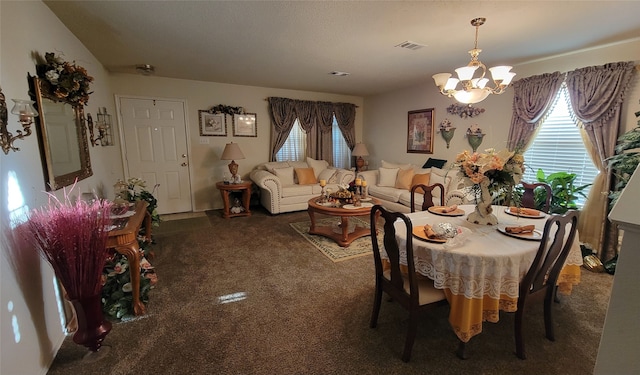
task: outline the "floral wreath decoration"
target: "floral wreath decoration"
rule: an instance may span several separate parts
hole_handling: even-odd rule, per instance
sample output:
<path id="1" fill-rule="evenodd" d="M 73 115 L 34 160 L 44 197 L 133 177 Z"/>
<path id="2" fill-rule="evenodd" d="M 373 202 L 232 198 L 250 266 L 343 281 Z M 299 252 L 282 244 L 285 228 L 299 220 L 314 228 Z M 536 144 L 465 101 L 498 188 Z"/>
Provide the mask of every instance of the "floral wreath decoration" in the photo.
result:
<path id="1" fill-rule="evenodd" d="M 43 88 L 53 97 L 75 104 L 84 105 L 88 103 L 90 92 L 90 84 L 93 80 L 93 77 L 89 76 L 86 69 L 73 63 L 66 62 L 59 56 L 57 56 L 53 53 L 47 52 L 45 55 L 45 63 L 36 65 L 37 76 L 46 83 Z"/>

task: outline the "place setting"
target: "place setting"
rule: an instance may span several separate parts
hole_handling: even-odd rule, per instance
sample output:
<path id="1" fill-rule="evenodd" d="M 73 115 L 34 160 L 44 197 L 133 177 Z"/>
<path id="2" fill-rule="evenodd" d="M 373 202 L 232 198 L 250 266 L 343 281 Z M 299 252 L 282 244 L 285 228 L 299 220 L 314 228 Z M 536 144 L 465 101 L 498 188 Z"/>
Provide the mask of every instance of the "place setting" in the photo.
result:
<path id="1" fill-rule="evenodd" d="M 450 206 L 436 206 L 428 207 L 427 210 L 429 212 L 436 215 L 454 217 L 459 216 L 463 216 L 465 213 L 465 211 L 461 209 L 456 205 Z"/>
<path id="2" fill-rule="evenodd" d="M 542 238 L 542 231 L 535 229 L 535 225 L 521 225 L 521 226 L 510 224 L 499 224 L 497 228 L 498 232 L 511 237 L 519 239 L 535 241 L 540 241 Z"/>

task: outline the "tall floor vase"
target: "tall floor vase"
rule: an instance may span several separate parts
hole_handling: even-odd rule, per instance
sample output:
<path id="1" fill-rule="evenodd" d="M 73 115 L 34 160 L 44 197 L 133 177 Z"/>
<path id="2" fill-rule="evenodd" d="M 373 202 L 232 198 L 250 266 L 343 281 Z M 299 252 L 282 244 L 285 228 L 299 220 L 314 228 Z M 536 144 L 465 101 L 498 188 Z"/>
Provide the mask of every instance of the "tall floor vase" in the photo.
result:
<path id="1" fill-rule="evenodd" d="M 492 202 L 492 197 L 488 187 L 489 187 L 489 180 L 485 178 L 479 185 L 481 193 L 480 197 L 480 201 L 476 205 L 475 210 L 467 216 L 467 220 L 471 222 L 476 224 L 487 225 L 496 225 L 498 221 L 497 217 L 493 214 L 493 210 L 491 206 Z"/>
<path id="2" fill-rule="evenodd" d="M 77 316 L 78 328 L 73 337 L 73 341 L 78 344 L 86 347 L 93 353 L 100 351 L 104 339 L 111 329 L 112 325 L 110 321 L 104 319 L 102 311 L 101 293 L 93 296 L 71 300 Z"/>

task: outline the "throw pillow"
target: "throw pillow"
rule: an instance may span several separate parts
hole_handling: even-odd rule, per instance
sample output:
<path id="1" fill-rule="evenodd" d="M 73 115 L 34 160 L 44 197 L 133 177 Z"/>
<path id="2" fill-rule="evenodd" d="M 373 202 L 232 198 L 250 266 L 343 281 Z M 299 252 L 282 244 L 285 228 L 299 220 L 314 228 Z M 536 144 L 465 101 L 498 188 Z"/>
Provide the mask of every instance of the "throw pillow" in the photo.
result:
<path id="1" fill-rule="evenodd" d="M 422 184 L 428 186 L 430 183 L 430 176 L 429 172 L 424 174 L 414 174 L 411 184 L 412 187 L 416 185 Z M 416 188 L 416 193 L 423 194 L 424 194 L 424 190 L 422 188 L 418 188 L 417 190 Z"/>
<path id="2" fill-rule="evenodd" d="M 294 185 L 294 168 L 292 167 L 288 167 L 286 168 L 275 168 L 274 170 L 275 174 L 280 180 L 281 184 L 285 186 L 290 185 Z"/>
<path id="3" fill-rule="evenodd" d="M 381 160 L 381 167 L 384 168 L 391 168 L 408 169 L 413 168 L 412 164 L 405 164 L 391 163 L 384 160 Z"/>
<path id="4" fill-rule="evenodd" d="M 422 168 L 429 168 L 434 167 L 439 168 L 443 168 L 447 161 L 447 160 L 440 159 L 428 158 L 428 159 Z"/>
<path id="5" fill-rule="evenodd" d="M 379 177 L 378 186 L 383 186 L 394 187 L 399 169 L 400 168 L 379 168 Z"/>
<path id="6" fill-rule="evenodd" d="M 445 189 L 445 195 L 450 190 L 449 186 L 453 178 L 452 175 L 456 172 L 440 169 L 432 166 L 431 170 L 432 172 L 430 176 L 430 184 L 439 183 L 443 185 Z M 433 189 L 432 195 L 435 197 L 439 196 L 439 192 L 438 189 Z"/>
<path id="7" fill-rule="evenodd" d="M 264 164 L 266 170 L 273 174 L 275 174 L 275 171 L 273 171 L 277 168 L 284 168 L 289 167 L 289 163 L 285 161 L 286 162 L 269 162 Z"/>
<path id="8" fill-rule="evenodd" d="M 399 169 L 397 175 L 395 184 L 395 188 L 410 190 L 412 181 L 414 174 L 414 173 L 413 169 Z"/>
<path id="9" fill-rule="evenodd" d="M 321 172 L 318 176 L 317 180 L 319 181 L 322 180 L 326 180 L 328 184 L 335 183 L 336 183 L 338 170 L 339 169 L 327 168 Z"/>
<path id="10" fill-rule="evenodd" d="M 303 185 L 308 185 L 317 183 L 317 181 L 315 177 L 314 172 L 312 168 L 295 168 L 295 173 L 298 180 L 298 184 Z"/>
<path id="11" fill-rule="evenodd" d="M 309 167 L 313 168 L 314 172 L 314 176 L 315 175 L 317 179 L 321 172 L 325 170 L 328 166 L 328 162 L 327 162 L 323 160 L 316 160 L 309 157 L 307 157 L 307 163 Z"/>

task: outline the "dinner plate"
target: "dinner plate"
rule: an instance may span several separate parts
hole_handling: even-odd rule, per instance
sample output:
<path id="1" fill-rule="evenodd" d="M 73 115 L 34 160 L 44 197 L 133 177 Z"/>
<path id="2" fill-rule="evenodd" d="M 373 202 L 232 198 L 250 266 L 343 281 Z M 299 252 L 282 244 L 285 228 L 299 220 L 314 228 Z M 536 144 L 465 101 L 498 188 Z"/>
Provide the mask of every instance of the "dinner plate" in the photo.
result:
<path id="1" fill-rule="evenodd" d="M 547 216 L 546 215 L 544 212 L 540 211 L 539 211 L 538 215 L 532 215 L 520 214 L 511 212 L 509 208 L 506 208 L 505 210 L 505 214 L 506 213 L 513 216 L 526 218 L 537 219 L 543 218 Z"/>
<path id="2" fill-rule="evenodd" d="M 538 230 L 534 230 L 534 231 L 530 233 L 520 234 L 510 233 L 505 230 L 505 229 L 507 225 L 499 225 L 497 229 L 499 232 L 511 237 L 526 240 L 537 241 L 541 241 L 542 237 L 542 232 Z"/>
<path id="3" fill-rule="evenodd" d="M 465 214 L 465 211 L 459 208 L 451 212 L 446 213 L 442 212 L 442 209 L 446 208 L 448 206 L 431 206 L 433 207 L 428 207 L 427 210 L 431 213 L 442 216 L 461 216 Z"/>
<path id="4" fill-rule="evenodd" d="M 372 200 L 372 198 L 370 197 L 366 198 L 361 198 L 362 203 L 363 202 L 367 202 Z"/>
<path id="5" fill-rule="evenodd" d="M 120 215 L 111 215 L 110 218 L 113 219 L 127 218 L 133 216 L 135 213 L 135 211 L 129 211 L 125 213 Z"/>
<path id="6" fill-rule="evenodd" d="M 358 209 L 374 207 L 372 203 L 362 202 L 360 207 L 355 206 L 352 204 L 343 205 L 342 208 L 349 209 Z"/>
<path id="7" fill-rule="evenodd" d="M 427 236 L 424 232 L 424 226 L 417 226 L 413 227 L 413 235 L 416 237 L 425 241 L 437 243 L 445 243 L 448 241 L 445 239 L 434 239 L 427 237 Z"/>

